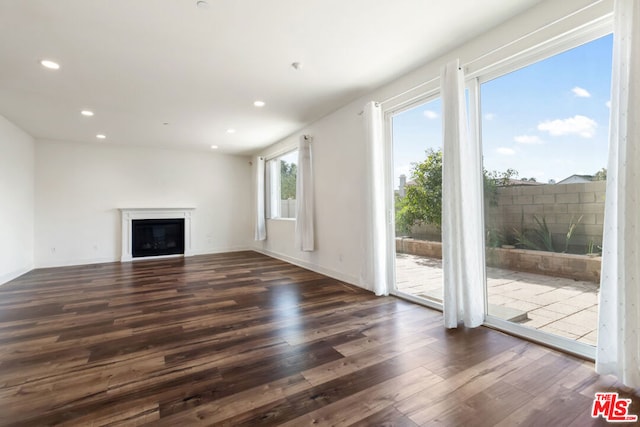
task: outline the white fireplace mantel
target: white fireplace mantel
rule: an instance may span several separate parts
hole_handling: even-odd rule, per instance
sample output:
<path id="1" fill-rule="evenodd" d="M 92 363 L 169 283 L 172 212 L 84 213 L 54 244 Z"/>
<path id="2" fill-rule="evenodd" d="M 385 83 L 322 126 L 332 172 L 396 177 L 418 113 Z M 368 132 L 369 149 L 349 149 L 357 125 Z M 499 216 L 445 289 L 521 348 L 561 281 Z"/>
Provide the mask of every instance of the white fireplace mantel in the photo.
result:
<path id="1" fill-rule="evenodd" d="M 193 255 L 193 251 L 191 243 L 192 226 L 191 221 L 192 214 L 195 208 L 190 207 L 188 208 L 120 208 L 122 224 L 122 249 L 121 262 L 133 261 L 132 252 L 132 221 L 140 219 L 163 219 L 184 218 L 184 257 Z"/>

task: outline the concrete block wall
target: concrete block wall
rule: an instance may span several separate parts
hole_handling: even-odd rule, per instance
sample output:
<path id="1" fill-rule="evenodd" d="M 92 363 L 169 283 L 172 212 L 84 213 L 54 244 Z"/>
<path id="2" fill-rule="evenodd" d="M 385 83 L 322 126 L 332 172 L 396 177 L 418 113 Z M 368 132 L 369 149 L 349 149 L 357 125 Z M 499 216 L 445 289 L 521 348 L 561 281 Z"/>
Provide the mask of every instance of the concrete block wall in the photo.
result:
<path id="1" fill-rule="evenodd" d="M 441 227 L 431 224 L 417 224 L 412 226 L 409 233 L 405 233 L 399 230 L 396 230 L 396 236 L 400 237 L 403 236 L 407 237 L 408 236 L 415 238 L 424 240 L 437 241 L 442 241 L 442 236 Z"/>
<path id="2" fill-rule="evenodd" d="M 555 248 L 560 251 L 564 249 L 567 233 L 571 223 L 577 221 L 582 215 L 582 219 L 574 231 L 570 243 L 570 252 L 579 253 L 586 253 L 588 244 L 592 241 L 597 245 L 601 245 L 604 217 L 604 205 L 606 181 L 597 181 L 586 183 L 564 184 L 549 184 L 534 186 L 514 186 L 498 188 L 497 201 L 497 206 L 486 206 L 486 220 L 488 227 L 501 231 L 504 235 L 513 235 L 513 229 L 533 229 L 538 227 L 535 221 L 534 216 L 541 220 L 545 219 L 553 237 Z"/>

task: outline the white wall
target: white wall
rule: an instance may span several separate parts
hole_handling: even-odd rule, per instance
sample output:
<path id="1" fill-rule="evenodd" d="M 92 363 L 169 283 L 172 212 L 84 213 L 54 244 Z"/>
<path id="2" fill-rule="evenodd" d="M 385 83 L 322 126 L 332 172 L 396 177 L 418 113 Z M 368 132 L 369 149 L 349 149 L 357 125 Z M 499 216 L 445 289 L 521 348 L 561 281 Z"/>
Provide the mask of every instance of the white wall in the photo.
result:
<path id="1" fill-rule="evenodd" d="M 366 216 L 365 199 L 365 162 L 366 154 L 362 118 L 359 114 L 368 100 L 382 101 L 402 93 L 407 92 L 393 101 L 384 103 L 383 108 L 388 110 L 404 101 L 438 87 L 437 78 L 443 65 L 452 58 L 459 58 L 469 74 L 498 62 L 609 13 L 612 9 L 612 1 L 605 0 L 584 11 L 574 13 L 595 2 L 588 0 L 570 0 L 559 2 L 551 0 L 543 3 L 438 59 L 431 62 L 382 88 L 356 100 L 286 139 L 277 143 L 260 153 L 268 157 L 283 151 L 287 147 L 294 148 L 301 134 L 308 134 L 314 137 L 313 149 L 316 193 L 316 252 L 306 254 L 294 248 L 294 221 L 267 220 L 268 241 L 254 243 L 255 249 L 372 290 L 366 278 L 373 276 L 368 273 L 365 247 L 368 243 L 364 221 Z M 410 90 L 420 84 L 420 89 Z"/>
<path id="2" fill-rule="evenodd" d="M 249 213 L 250 207 L 251 170 L 249 158 L 212 153 L 116 146 L 107 143 L 85 144 L 44 140 L 36 142 L 35 191 L 35 266 L 40 267 L 69 265 L 120 260 L 121 230 L 119 208 L 136 208 L 195 207 L 192 219 L 193 232 L 192 246 L 195 253 L 200 254 L 245 249 L 249 247 L 252 227 Z"/>
<path id="3" fill-rule="evenodd" d="M 364 248 L 362 239 L 364 235 L 363 208 L 365 201 L 365 177 L 364 140 L 361 135 L 362 117 L 358 115 L 358 110 L 348 106 L 317 122 L 300 133 L 292 136 L 266 150 L 264 154 L 268 157 L 287 148 L 295 148 L 302 134 L 313 135 L 312 149 L 314 176 L 316 226 L 315 231 L 317 251 L 312 252 L 302 252 L 294 248 L 294 236 L 295 220 L 267 220 L 267 241 L 255 242 L 254 247 L 258 250 L 310 268 L 314 270 L 351 283 L 360 283 L 362 255 Z"/>
<path id="4" fill-rule="evenodd" d="M 34 226 L 34 139 L 0 115 L 0 243 L 0 285 L 28 271 L 33 268 Z"/>

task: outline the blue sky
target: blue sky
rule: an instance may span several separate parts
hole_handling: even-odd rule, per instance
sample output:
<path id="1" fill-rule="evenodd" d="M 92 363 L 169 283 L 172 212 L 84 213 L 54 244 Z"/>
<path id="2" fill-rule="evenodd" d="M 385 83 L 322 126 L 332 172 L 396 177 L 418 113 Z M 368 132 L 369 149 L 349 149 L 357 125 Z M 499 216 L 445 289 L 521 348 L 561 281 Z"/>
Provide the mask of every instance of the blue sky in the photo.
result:
<path id="1" fill-rule="evenodd" d="M 487 170 L 503 171 L 511 167 L 518 171 L 520 177 L 533 178 L 540 182 L 559 181 L 573 174 L 592 174 L 606 166 L 608 140 L 612 37 L 610 35 L 484 83 L 481 88 L 482 128 L 484 165 Z M 404 173 L 410 179 L 411 163 L 423 160 L 425 150 L 430 147 L 436 149 L 442 146 L 442 133 L 441 100 L 437 99 L 399 114 L 393 117 L 394 175 L 394 187 L 398 187 L 398 176 Z"/>

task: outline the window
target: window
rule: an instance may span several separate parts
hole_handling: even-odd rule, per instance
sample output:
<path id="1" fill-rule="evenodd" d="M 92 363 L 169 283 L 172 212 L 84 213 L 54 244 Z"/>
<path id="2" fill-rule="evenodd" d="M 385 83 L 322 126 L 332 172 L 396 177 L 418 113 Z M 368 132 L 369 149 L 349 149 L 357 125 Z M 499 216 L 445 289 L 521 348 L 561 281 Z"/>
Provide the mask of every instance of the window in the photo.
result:
<path id="1" fill-rule="evenodd" d="M 297 167 L 298 151 L 294 150 L 276 158 L 268 160 L 266 166 L 267 208 L 268 218 L 274 219 L 285 218 L 296 218 L 296 187 Z"/>

